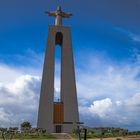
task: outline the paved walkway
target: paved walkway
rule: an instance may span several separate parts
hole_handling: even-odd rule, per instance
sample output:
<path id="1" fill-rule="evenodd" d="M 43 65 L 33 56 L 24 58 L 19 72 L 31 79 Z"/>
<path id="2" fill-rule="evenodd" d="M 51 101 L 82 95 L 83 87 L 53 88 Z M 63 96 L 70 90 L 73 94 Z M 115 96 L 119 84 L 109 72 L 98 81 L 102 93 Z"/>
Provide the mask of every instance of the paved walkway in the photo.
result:
<path id="1" fill-rule="evenodd" d="M 67 133 L 53 133 L 53 135 L 57 138 L 55 139 L 63 140 L 74 139 Z"/>

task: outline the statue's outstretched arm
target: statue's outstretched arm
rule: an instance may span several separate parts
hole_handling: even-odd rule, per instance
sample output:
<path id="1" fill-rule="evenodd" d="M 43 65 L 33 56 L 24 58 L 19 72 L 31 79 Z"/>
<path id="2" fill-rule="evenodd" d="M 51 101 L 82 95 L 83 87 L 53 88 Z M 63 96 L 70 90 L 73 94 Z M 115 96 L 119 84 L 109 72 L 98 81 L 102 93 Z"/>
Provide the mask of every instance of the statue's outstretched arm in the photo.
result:
<path id="1" fill-rule="evenodd" d="M 70 13 L 62 13 L 62 17 L 67 18 L 68 18 L 73 15 Z"/>
<path id="2" fill-rule="evenodd" d="M 46 11 L 45 13 L 49 15 L 47 16 L 56 16 L 56 13 L 54 12 L 50 12 Z"/>

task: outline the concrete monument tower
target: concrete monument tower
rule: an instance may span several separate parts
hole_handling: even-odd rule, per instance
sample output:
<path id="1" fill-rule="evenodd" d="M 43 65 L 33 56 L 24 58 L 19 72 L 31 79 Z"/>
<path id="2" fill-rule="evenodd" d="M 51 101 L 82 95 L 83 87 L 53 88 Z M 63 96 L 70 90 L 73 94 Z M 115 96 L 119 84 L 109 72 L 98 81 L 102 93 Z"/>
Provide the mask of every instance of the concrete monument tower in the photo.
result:
<path id="1" fill-rule="evenodd" d="M 73 128 L 75 128 L 77 124 L 79 121 L 78 106 L 77 99 L 76 84 L 75 79 L 74 64 L 73 57 L 72 44 L 70 28 L 62 25 L 62 18 L 68 18 L 73 15 L 62 11 L 60 5 L 55 12 L 45 12 L 50 16 L 52 16 L 56 17 L 55 24 L 54 26 L 49 26 L 47 44 L 45 56 L 44 67 L 43 71 L 41 88 L 40 99 L 38 117 L 37 127 L 40 128 L 46 129 L 48 133 L 57 132 L 59 133 L 64 132 L 71 132 Z M 54 76 L 55 48 L 56 44 L 61 46 L 61 87 L 60 92 L 61 98 L 59 102 L 54 102 Z"/>

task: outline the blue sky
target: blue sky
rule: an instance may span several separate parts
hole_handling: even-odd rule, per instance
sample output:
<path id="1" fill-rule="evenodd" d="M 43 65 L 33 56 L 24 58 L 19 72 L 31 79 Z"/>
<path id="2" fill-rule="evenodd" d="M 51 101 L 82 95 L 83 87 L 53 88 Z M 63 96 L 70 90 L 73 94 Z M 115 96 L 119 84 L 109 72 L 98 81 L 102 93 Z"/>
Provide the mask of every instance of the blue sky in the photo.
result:
<path id="1" fill-rule="evenodd" d="M 84 1 L 76 0 L 67 1 L 61 0 L 40 0 L 42 1 L 34 0 L 1 0 L 0 3 L 0 80 L 0 96 L 3 100 L 0 101 L 0 119 L 2 126 L 7 126 L 11 123 L 13 125 L 17 125 L 24 120 L 30 120 L 35 127 L 37 113 L 39 92 L 43 63 L 47 35 L 48 25 L 54 24 L 54 18 L 45 15 L 43 11 L 56 10 L 57 5 L 61 5 L 63 10 L 73 13 L 73 17 L 67 20 L 64 20 L 64 25 L 71 26 L 75 64 L 76 77 L 79 107 L 81 121 L 85 121 L 85 125 L 96 126 L 112 126 L 129 128 L 131 130 L 136 129 L 140 129 L 140 123 L 138 123 L 140 114 L 139 102 L 140 98 L 140 90 L 139 86 L 140 82 L 140 33 L 140 0 L 116 0 L 94 0 L 92 1 L 88 0 Z M 13 113 L 16 113 L 15 121 L 11 122 L 9 118 L 14 117 Z M 59 79 L 57 79 L 56 86 L 56 93 L 59 86 Z M 57 57 L 58 62 L 55 69 L 59 72 L 57 65 L 59 65 L 59 57 Z M 16 105 L 16 99 L 19 99 L 18 108 Z M 22 106 L 26 101 L 26 106 Z M 5 101 L 8 99 L 9 102 Z"/>

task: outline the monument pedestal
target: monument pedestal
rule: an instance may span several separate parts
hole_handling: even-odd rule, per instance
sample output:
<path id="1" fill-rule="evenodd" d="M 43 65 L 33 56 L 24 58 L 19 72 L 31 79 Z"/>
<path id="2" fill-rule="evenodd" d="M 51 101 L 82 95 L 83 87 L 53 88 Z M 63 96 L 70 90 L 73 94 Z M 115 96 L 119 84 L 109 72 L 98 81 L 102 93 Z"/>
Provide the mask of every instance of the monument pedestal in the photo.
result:
<path id="1" fill-rule="evenodd" d="M 40 128 L 46 129 L 48 133 L 57 132 L 70 132 L 73 130 L 72 129 L 76 128 L 76 122 L 79 122 L 78 106 L 77 99 L 76 84 L 75 79 L 74 64 L 73 57 L 72 44 L 70 28 L 69 27 L 59 26 L 49 26 L 47 44 L 45 56 L 44 67 L 43 71 L 41 88 L 40 99 L 39 109 L 38 116 L 38 120 L 37 127 Z M 61 48 L 61 87 L 60 92 L 61 96 L 60 103 L 55 104 L 54 101 L 54 76 L 55 50 L 55 46 L 60 44 Z M 73 122 L 70 124 L 64 124 L 64 122 Z"/>

